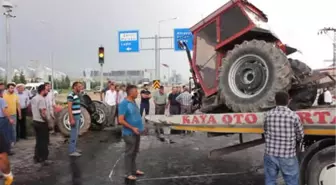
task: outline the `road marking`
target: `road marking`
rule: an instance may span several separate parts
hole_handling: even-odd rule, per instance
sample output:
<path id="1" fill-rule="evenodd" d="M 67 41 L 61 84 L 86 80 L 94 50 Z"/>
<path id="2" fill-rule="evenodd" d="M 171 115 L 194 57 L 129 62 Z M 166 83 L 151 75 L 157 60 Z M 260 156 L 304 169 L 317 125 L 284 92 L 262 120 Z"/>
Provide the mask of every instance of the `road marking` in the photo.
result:
<path id="1" fill-rule="evenodd" d="M 112 178 L 114 171 L 115 168 L 121 159 L 123 158 L 124 154 L 125 153 L 122 153 L 113 166 L 110 172 L 109 177 L 110 181 L 113 182 L 113 178 Z"/>
<path id="2" fill-rule="evenodd" d="M 249 170 L 242 172 L 223 173 L 215 173 L 203 174 L 193 175 L 177 176 L 165 177 L 147 178 L 140 178 L 137 180 L 138 182 L 143 181 L 151 181 L 162 180 L 181 179 L 198 178 L 202 177 L 206 177 L 225 176 L 229 176 L 240 175 L 249 173 L 257 171 L 258 168 L 254 167 Z M 122 157 L 123 159 L 124 154 L 122 154 L 118 159 L 113 166 L 111 172 L 110 170 L 109 178 L 111 182 L 113 182 L 113 178 L 114 170 L 117 165 L 121 159 Z"/>
<path id="3" fill-rule="evenodd" d="M 193 175 L 179 176 L 165 177 L 149 178 L 139 179 L 136 181 L 148 181 L 163 180 L 180 179 L 198 178 L 202 177 L 206 177 L 223 176 L 229 176 L 240 175 L 245 174 L 250 172 L 248 171 L 244 172 L 240 172 L 230 173 L 217 173 L 205 174 Z"/>

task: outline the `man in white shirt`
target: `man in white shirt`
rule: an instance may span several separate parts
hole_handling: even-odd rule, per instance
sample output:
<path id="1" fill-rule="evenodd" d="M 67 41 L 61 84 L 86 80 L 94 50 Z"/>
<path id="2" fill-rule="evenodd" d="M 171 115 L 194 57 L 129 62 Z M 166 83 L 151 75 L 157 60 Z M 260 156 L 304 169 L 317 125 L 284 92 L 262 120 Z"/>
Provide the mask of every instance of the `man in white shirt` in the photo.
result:
<path id="1" fill-rule="evenodd" d="M 54 91 L 53 93 L 53 89 L 51 89 L 51 84 L 49 82 L 45 82 L 45 86 L 48 93 L 46 97 L 47 111 L 47 116 L 49 129 L 51 129 L 50 133 L 55 133 L 54 129 L 55 127 L 55 122 L 54 109 L 56 105 Z"/>
<path id="2" fill-rule="evenodd" d="M 17 92 L 17 94 L 19 98 L 20 107 L 21 109 L 21 119 L 18 119 L 17 122 L 17 140 L 22 139 L 27 139 L 26 119 L 27 115 L 27 110 L 28 106 L 30 103 L 30 99 L 27 92 L 25 91 L 24 86 L 25 88 L 24 84 L 19 84 L 16 86 Z"/>
<path id="3" fill-rule="evenodd" d="M 110 121 L 108 121 L 110 126 L 114 126 L 115 124 L 116 104 L 117 106 L 117 92 L 115 88 L 115 84 L 111 84 L 110 87 L 110 89 L 105 92 L 105 98 L 104 100 L 108 105 L 109 110 L 110 114 Z"/>
<path id="4" fill-rule="evenodd" d="M 328 90 L 330 89 L 325 89 L 323 95 L 324 93 L 324 102 L 329 105 L 332 103 L 332 96 L 330 91 Z"/>
<path id="5" fill-rule="evenodd" d="M 125 87 L 126 89 L 125 85 L 121 84 L 123 85 L 120 85 L 119 93 L 118 96 L 119 96 L 118 99 L 118 104 L 122 102 L 127 96 L 126 92 L 125 91 Z"/>

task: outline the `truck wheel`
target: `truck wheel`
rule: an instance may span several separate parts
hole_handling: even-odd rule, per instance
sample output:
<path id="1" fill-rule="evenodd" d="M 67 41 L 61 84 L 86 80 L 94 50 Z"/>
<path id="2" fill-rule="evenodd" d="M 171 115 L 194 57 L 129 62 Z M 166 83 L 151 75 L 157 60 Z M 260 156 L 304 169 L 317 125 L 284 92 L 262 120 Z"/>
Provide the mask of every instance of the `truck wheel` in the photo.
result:
<path id="1" fill-rule="evenodd" d="M 289 90 L 289 94 L 292 100 L 291 101 L 288 107 L 294 110 L 308 108 L 312 106 L 316 99 L 317 93 L 317 85 L 316 87 L 317 82 L 312 82 L 306 86 L 298 89 Z M 293 59 L 289 59 L 290 64 L 296 78 L 303 80 L 309 76 L 312 72 L 311 68 L 309 66 L 302 62 L 298 60 Z"/>
<path id="2" fill-rule="evenodd" d="M 235 112 L 253 112 L 271 108 L 275 106 L 274 97 L 276 92 L 289 90 L 291 86 L 292 71 L 288 60 L 285 54 L 278 48 L 274 44 L 263 41 L 255 40 L 250 41 L 246 41 L 240 45 L 236 45 L 234 49 L 228 52 L 225 58 L 222 59 L 222 65 L 220 69 L 219 82 L 220 95 L 224 100 L 227 106 Z"/>
<path id="3" fill-rule="evenodd" d="M 334 146 L 330 146 L 316 153 L 310 161 L 308 165 L 307 172 L 307 185 L 335 185 L 336 181 L 335 180 L 336 167 L 335 156 L 335 148 L 336 150 L 335 144 Z"/>
<path id="4" fill-rule="evenodd" d="M 65 136 L 69 136 L 70 134 L 71 127 L 70 126 L 69 117 L 68 113 L 67 108 L 64 108 L 59 114 L 57 122 L 57 125 L 60 132 Z M 87 132 L 89 129 L 91 125 L 91 118 L 89 112 L 83 107 L 81 107 L 81 123 L 79 133 L 79 135 L 81 135 Z"/>
<path id="5" fill-rule="evenodd" d="M 94 100 L 93 103 L 95 107 L 96 112 L 94 113 L 93 118 L 92 120 L 94 124 L 93 124 L 91 128 L 94 130 L 101 130 L 107 125 L 107 121 L 108 109 L 106 105 L 103 102 L 97 101 Z"/>

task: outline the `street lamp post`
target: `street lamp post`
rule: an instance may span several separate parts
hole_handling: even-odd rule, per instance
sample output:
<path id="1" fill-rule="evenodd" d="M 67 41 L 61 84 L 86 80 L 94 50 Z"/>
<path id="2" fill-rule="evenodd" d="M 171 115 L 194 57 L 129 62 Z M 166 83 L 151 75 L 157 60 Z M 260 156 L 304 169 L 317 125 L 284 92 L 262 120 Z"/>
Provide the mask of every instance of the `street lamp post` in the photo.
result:
<path id="1" fill-rule="evenodd" d="M 5 56 L 6 60 L 6 77 L 7 83 L 11 81 L 11 62 L 12 64 L 11 57 L 11 37 L 10 30 L 11 32 L 10 25 L 10 21 L 9 23 L 10 18 L 14 18 L 17 17 L 11 14 L 12 12 L 13 5 L 8 1 L 4 1 L 3 6 L 3 7 L 5 10 L 6 11 L 2 14 L 5 16 L 5 20 L 6 36 L 5 38 L 6 42 L 6 52 Z"/>
<path id="2" fill-rule="evenodd" d="M 52 88 L 54 91 L 54 86 L 55 88 L 54 83 L 54 56 L 53 47 L 51 46 L 50 56 L 51 70 L 52 70 L 51 73 L 52 73 L 51 76 L 51 82 Z M 43 25 L 49 25 L 49 28 L 52 32 L 53 30 L 53 29 L 51 25 L 47 22 L 43 20 L 42 20 L 39 22 Z"/>
<path id="3" fill-rule="evenodd" d="M 162 20 L 160 20 L 158 22 L 158 29 L 157 44 L 157 48 L 156 46 L 157 50 L 157 55 L 156 55 L 157 57 L 155 65 L 156 72 L 155 77 L 156 75 L 156 79 L 160 79 L 161 75 L 160 77 L 160 59 L 161 61 L 160 54 L 160 50 L 161 52 L 160 45 L 160 27 L 161 23 L 174 20 L 179 19 L 176 17 L 171 18 Z"/>
<path id="4" fill-rule="evenodd" d="M 162 63 L 162 66 L 166 67 L 168 71 L 168 75 L 166 76 L 168 76 L 167 85 L 170 85 L 170 66 L 168 64 L 164 63 Z"/>

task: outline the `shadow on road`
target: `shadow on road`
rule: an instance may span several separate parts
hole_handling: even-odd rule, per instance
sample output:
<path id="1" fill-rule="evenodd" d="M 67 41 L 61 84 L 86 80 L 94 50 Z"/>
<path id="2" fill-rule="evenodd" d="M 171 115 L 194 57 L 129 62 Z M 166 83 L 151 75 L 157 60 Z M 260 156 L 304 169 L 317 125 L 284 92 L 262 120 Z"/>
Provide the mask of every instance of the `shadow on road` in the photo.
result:
<path id="1" fill-rule="evenodd" d="M 72 176 L 72 184 L 75 185 L 82 185 L 82 173 L 79 166 L 79 158 L 77 157 L 70 157 L 70 168 Z"/>

